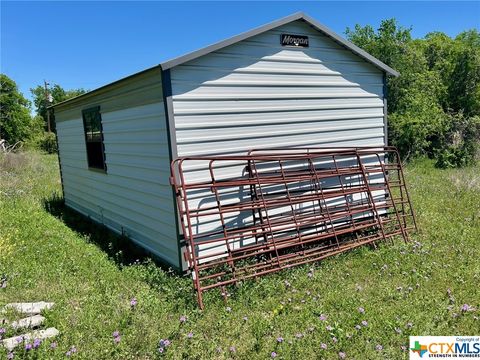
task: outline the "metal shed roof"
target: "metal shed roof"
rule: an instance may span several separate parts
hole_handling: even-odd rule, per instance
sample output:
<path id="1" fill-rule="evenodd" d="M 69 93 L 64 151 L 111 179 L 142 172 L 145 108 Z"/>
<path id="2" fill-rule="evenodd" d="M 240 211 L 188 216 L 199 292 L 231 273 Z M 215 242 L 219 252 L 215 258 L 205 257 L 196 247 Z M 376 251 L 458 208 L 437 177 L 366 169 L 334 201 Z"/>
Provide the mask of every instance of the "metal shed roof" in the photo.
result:
<path id="1" fill-rule="evenodd" d="M 298 12 L 293 14 L 248 31 L 184 55 L 161 63 L 160 65 L 164 71 L 169 69 L 228 46 L 262 33 L 294 21 L 301 20 L 305 22 L 317 30 L 325 34 L 333 40 L 364 59 L 383 71 L 396 77 L 400 74 L 390 67 L 339 35 L 309 16 L 302 12 Z"/>
<path id="2" fill-rule="evenodd" d="M 285 17 L 248 31 L 200 49 L 172 59 L 161 63 L 157 65 L 113 82 L 71 99 L 50 106 L 54 108 L 69 104 L 96 94 L 97 92 L 106 90 L 112 86 L 148 71 L 157 68 L 164 70 L 170 69 L 182 64 L 244 40 L 281 26 L 298 20 L 303 21 L 315 29 L 323 33 L 334 41 L 389 75 L 395 76 L 399 76 L 398 72 L 360 48 L 306 14 L 302 12 L 298 12 Z"/>

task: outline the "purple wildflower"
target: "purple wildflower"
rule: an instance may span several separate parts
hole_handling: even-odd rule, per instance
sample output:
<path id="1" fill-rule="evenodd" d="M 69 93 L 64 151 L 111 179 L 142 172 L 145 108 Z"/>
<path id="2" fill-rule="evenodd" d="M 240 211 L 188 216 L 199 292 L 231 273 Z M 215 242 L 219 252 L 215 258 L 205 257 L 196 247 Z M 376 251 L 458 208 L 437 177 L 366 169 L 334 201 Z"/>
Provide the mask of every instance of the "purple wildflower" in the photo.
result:
<path id="1" fill-rule="evenodd" d="M 230 352 L 235 353 L 236 352 L 236 348 L 233 346 L 232 346 L 229 348 Z"/>
<path id="2" fill-rule="evenodd" d="M 121 336 L 120 335 L 119 331 L 114 331 L 112 335 L 114 338 L 117 337 Z"/>
<path id="3" fill-rule="evenodd" d="M 0 328 L 0 334 L 4 334 L 6 331 L 6 329 L 4 328 Z"/>
<path id="4" fill-rule="evenodd" d="M 276 352 L 272 352 L 271 354 L 271 358 L 276 358 L 277 357 L 277 353 Z"/>
<path id="5" fill-rule="evenodd" d="M 193 332 L 189 332 L 187 335 L 188 338 L 193 338 Z"/>
<path id="6" fill-rule="evenodd" d="M 366 327 L 367 325 L 368 327 L 368 322 L 365 320 L 364 319 L 361 323 L 362 325 Z"/>
<path id="7" fill-rule="evenodd" d="M 164 349 L 170 345 L 170 341 L 167 339 L 161 339 L 159 342 L 159 346 L 158 350 L 161 354 L 162 353 L 166 350 Z"/>
<path id="8" fill-rule="evenodd" d="M 284 338 L 282 337 L 278 337 L 277 340 L 278 343 L 282 343 L 284 340 Z"/>
<path id="9" fill-rule="evenodd" d="M 415 242 L 413 246 L 413 248 L 421 247 L 422 245 L 420 242 L 416 241 Z"/>
<path id="10" fill-rule="evenodd" d="M 131 308 L 135 308 L 135 306 L 136 306 L 138 302 L 136 298 L 134 297 L 130 300 L 130 304 Z"/>
<path id="11" fill-rule="evenodd" d="M 36 338 L 35 340 L 34 338 L 33 347 L 35 349 L 37 349 L 41 344 L 41 339 Z"/>
<path id="12" fill-rule="evenodd" d="M 466 312 L 475 311 L 475 308 L 472 306 L 468 304 L 463 304 L 461 308 L 461 309 L 462 312 Z"/>
<path id="13" fill-rule="evenodd" d="M 33 347 L 31 343 L 26 343 L 25 345 L 25 349 L 26 351 L 30 351 Z"/>
<path id="14" fill-rule="evenodd" d="M 345 359 L 346 358 L 346 354 L 343 352 L 339 352 L 339 354 L 338 354 L 341 359 Z"/>
<path id="15" fill-rule="evenodd" d="M 327 344 L 323 343 L 319 346 L 323 349 L 326 350 L 327 348 Z"/>
<path id="16" fill-rule="evenodd" d="M 114 340 L 115 344 L 119 344 L 121 340 L 121 336 L 118 336 L 114 338 Z"/>
<path id="17" fill-rule="evenodd" d="M 71 351 L 67 351 L 65 355 L 68 357 L 72 356 L 71 355 Z"/>
<path id="18" fill-rule="evenodd" d="M 327 319 L 327 316 L 323 314 L 322 313 L 319 317 L 319 320 L 324 321 L 328 320 Z"/>
<path id="19" fill-rule="evenodd" d="M 336 343 L 338 342 L 338 339 L 335 337 L 333 337 L 332 340 L 335 344 Z"/>
<path id="20" fill-rule="evenodd" d="M 8 360 L 12 360 L 14 357 L 14 353 L 13 352 L 9 352 L 7 356 L 7 358 Z"/>
<path id="21" fill-rule="evenodd" d="M 19 336 L 16 338 L 16 342 L 19 343 L 23 342 L 24 340 L 23 336 Z"/>
<path id="22" fill-rule="evenodd" d="M 377 344 L 375 348 L 377 351 L 382 351 L 383 350 L 383 346 L 379 344 Z"/>
<path id="23" fill-rule="evenodd" d="M 326 328 L 327 331 L 332 331 L 333 329 L 333 327 L 329 325 L 327 325 Z"/>
<path id="24" fill-rule="evenodd" d="M 77 350 L 75 346 L 72 346 L 70 349 L 70 350 L 72 354 L 77 352 Z"/>
<path id="25" fill-rule="evenodd" d="M 187 317 L 184 315 L 182 315 L 179 320 L 181 323 L 185 323 L 187 321 Z"/>
<path id="26" fill-rule="evenodd" d="M 365 309 L 363 307 L 359 307 L 358 310 L 359 312 L 363 314 L 364 312 L 365 314 Z"/>
<path id="27" fill-rule="evenodd" d="M 50 345 L 51 350 L 52 349 L 55 349 L 57 347 L 57 343 L 56 342 L 52 342 Z"/>
<path id="28" fill-rule="evenodd" d="M 163 348 L 168 346 L 170 345 L 170 341 L 167 339 L 161 339 L 159 342 L 159 347 Z"/>

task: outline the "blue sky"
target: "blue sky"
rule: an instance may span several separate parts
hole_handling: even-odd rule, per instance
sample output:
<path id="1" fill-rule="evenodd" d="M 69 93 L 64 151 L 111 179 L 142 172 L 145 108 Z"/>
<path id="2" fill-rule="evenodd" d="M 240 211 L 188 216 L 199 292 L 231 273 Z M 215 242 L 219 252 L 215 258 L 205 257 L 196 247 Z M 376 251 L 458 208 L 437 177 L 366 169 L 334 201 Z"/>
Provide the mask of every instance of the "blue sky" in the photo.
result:
<path id="1" fill-rule="evenodd" d="M 430 31 L 441 31 L 453 36 L 466 29 L 480 28 L 480 1 L 461 2 L 457 1 L 399 2 L 229 2 L 1 2 L 1 70 L 16 81 L 24 95 L 30 98 L 29 88 L 42 83 L 44 79 L 52 83 L 57 83 L 67 89 L 80 87 L 93 89 L 166 60 L 258 26 L 297 11 L 303 11 L 343 36 L 346 27 L 352 27 L 356 24 L 371 24 L 376 28 L 382 19 L 395 17 L 401 25 L 413 28 L 413 37 L 422 37 Z"/>

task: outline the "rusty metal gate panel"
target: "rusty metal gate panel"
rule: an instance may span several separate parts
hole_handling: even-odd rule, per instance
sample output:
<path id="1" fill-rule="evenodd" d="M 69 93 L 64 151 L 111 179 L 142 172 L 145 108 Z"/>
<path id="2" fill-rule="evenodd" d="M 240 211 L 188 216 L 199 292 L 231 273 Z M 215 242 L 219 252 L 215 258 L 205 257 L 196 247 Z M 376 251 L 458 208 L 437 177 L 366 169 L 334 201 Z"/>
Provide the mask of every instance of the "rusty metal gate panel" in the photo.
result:
<path id="1" fill-rule="evenodd" d="M 367 244 L 400 236 L 408 242 L 408 232 L 416 227 L 415 217 L 405 182 L 401 161 L 396 149 L 389 147 L 376 148 L 347 148 L 325 149 L 320 148 L 251 150 L 246 156 L 185 157 L 174 160 L 171 165 L 171 182 L 175 191 L 182 229 L 187 246 L 185 257 L 192 275 L 200 307 L 203 308 L 202 292 L 219 286 L 225 295 L 224 287 L 242 280 L 274 272 L 293 266 L 316 261 Z M 201 168 L 208 165 L 209 180 L 195 179 L 191 169 Z M 227 167 L 233 171 L 224 172 Z"/>

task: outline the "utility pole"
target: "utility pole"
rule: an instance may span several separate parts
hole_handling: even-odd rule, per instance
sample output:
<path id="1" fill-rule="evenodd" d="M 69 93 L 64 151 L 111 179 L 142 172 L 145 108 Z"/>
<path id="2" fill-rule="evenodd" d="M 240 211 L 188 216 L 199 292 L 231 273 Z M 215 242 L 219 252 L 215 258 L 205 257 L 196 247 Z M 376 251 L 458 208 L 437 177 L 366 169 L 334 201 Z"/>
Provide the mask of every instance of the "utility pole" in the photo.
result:
<path id="1" fill-rule="evenodd" d="M 45 106 L 47 118 L 47 126 L 49 134 L 51 131 L 50 116 L 50 112 L 48 109 L 48 107 L 51 101 L 51 95 L 50 95 L 48 87 L 49 83 L 46 82 L 46 80 L 44 80 L 45 96 Z"/>

